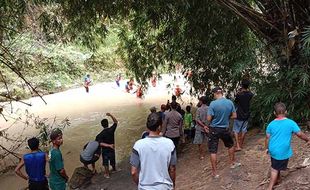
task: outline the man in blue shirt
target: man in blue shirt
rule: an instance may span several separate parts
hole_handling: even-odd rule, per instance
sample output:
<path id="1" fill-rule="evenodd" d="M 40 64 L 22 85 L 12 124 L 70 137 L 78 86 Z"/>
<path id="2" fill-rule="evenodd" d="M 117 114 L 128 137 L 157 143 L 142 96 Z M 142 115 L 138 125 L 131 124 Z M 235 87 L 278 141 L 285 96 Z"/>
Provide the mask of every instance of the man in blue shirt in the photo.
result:
<path id="1" fill-rule="evenodd" d="M 287 169 L 289 159 L 293 154 L 291 147 L 291 142 L 292 134 L 296 134 L 298 138 L 305 140 L 309 146 L 310 144 L 310 140 L 304 133 L 300 131 L 300 129 L 297 124 L 293 120 L 286 118 L 287 111 L 286 110 L 286 106 L 281 102 L 274 105 L 274 114 L 276 115 L 276 119 L 271 122 L 267 127 L 265 144 L 266 148 L 266 153 L 269 153 L 271 157 L 271 173 L 270 182 L 268 190 L 272 190 L 273 186 L 275 185 L 278 180 L 279 183 L 280 177 L 280 171 Z"/>
<path id="2" fill-rule="evenodd" d="M 217 152 L 219 140 L 220 138 L 224 142 L 225 148 L 227 146 L 230 159 L 232 169 L 241 165 L 240 163 L 236 163 L 234 153 L 235 152 L 234 143 L 229 130 L 229 119 L 236 119 L 236 113 L 235 108 L 233 102 L 223 97 L 223 90 L 219 87 L 215 87 L 212 91 L 216 100 L 212 101 L 209 106 L 207 115 L 207 119 L 210 124 L 204 126 L 205 131 L 209 134 L 208 145 L 211 156 L 212 174 L 215 178 L 219 177 L 216 170 L 217 156 Z"/>
<path id="3" fill-rule="evenodd" d="M 26 154 L 22 157 L 20 162 L 17 166 L 15 170 L 15 173 L 22 178 L 26 180 L 28 180 L 29 186 L 29 190 L 48 190 L 48 184 L 45 174 L 46 176 L 45 167 L 46 167 L 47 155 L 46 153 L 39 150 L 39 140 L 34 137 L 28 140 L 28 145 L 31 150 L 31 153 Z M 25 165 L 27 176 L 21 172 L 21 168 Z"/>

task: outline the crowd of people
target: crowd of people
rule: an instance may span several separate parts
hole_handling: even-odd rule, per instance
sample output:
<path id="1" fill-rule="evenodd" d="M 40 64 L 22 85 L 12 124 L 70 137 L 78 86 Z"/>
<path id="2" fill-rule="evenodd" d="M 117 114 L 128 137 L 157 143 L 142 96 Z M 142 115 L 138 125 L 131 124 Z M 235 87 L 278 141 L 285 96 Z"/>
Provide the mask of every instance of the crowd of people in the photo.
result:
<path id="1" fill-rule="evenodd" d="M 219 142 L 221 140 L 228 151 L 230 168 L 233 169 L 242 166 L 235 157 L 235 151 L 242 151 L 248 126 L 248 121 L 250 117 L 250 102 L 253 96 L 249 89 L 249 81 L 244 80 L 241 85 L 241 89 L 239 89 L 234 102 L 224 97 L 223 91 L 220 87 L 216 87 L 211 91 L 215 99 L 209 103 L 207 97 L 203 96 L 199 98 L 199 102 L 196 107 L 191 104 L 186 106 L 184 111 L 177 101 L 177 97 L 173 95 L 170 103 L 169 99 L 166 104 L 162 104 L 159 112 L 155 107 L 151 107 L 146 123 L 146 129 L 139 140 L 135 142 L 130 158 L 131 169 L 131 173 L 134 183 L 136 183 L 139 189 L 174 189 L 176 186 L 176 174 L 177 156 L 180 152 L 182 143 L 192 143 L 198 145 L 198 151 L 199 159 L 204 160 L 206 152 L 204 147 L 206 146 L 210 155 L 211 168 L 211 173 L 214 178 L 220 178 L 217 168 L 217 157 Z M 15 170 L 16 174 L 22 178 L 28 181 L 30 190 L 43 190 L 47 189 L 58 190 L 62 190 L 66 189 L 66 184 L 69 178 L 66 173 L 60 148 L 63 142 L 61 130 L 56 129 L 51 132 L 50 137 L 52 146 L 48 154 L 39 150 L 39 140 L 35 138 L 28 139 L 28 145 L 31 151 L 30 153 L 24 155 Z M 295 134 L 310 145 L 310 139 L 300 129 L 294 121 L 286 117 L 287 113 L 285 105 L 281 102 L 275 104 L 274 109 L 275 119 L 268 126 L 266 130 L 266 152 L 271 156 L 271 175 L 268 190 L 271 190 L 280 178 L 280 171 L 287 169 L 289 159 L 292 155 L 291 142 L 292 134 Z M 106 116 L 112 118 L 113 124 L 109 127 L 108 119 L 104 118 L 101 122 L 103 130 L 97 135 L 95 139 L 86 143 L 80 155 L 80 161 L 87 169 L 90 164 L 91 169 L 94 174 L 96 173 L 95 163 L 102 157 L 102 164 L 104 168 L 104 177 L 109 179 L 111 172 L 116 171 L 115 150 L 115 140 L 114 136 L 118 123 L 117 119 L 111 114 L 107 112 Z M 50 173 L 47 181 L 45 169 L 46 163 L 49 163 Z M 233 119 L 233 136 L 231 134 L 230 123 Z M 26 175 L 20 170 L 25 166 Z"/>
<path id="2" fill-rule="evenodd" d="M 158 113 L 153 106 L 146 122 L 147 130 L 143 134 L 141 139 L 134 144 L 130 160 L 133 180 L 137 185 L 139 189 L 175 189 L 177 156 L 180 144 L 180 138 L 183 142 L 187 141 L 198 145 L 199 155 L 199 159 L 204 159 L 205 155 L 204 145 L 207 145 L 208 151 L 210 153 L 211 173 L 214 178 L 220 178 L 217 168 L 217 156 L 219 140 L 223 142 L 228 151 L 230 168 L 234 169 L 242 165 L 235 157 L 235 151 L 242 151 L 248 127 L 248 121 L 250 117 L 250 102 L 253 96 L 249 89 L 249 81 L 243 80 L 234 102 L 228 99 L 223 96 L 223 90 L 216 86 L 212 91 L 214 99 L 209 105 L 206 97 L 202 96 L 197 105 L 198 109 L 190 105 L 186 106 L 186 111 L 182 110 L 180 104 L 176 102 L 176 96 L 172 95 L 172 101 L 162 105 Z M 310 146 L 310 139 L 300 129 L 294 121 L 286 117 L 287 114 L 285 104 L 280 102 L 275 104 L 274 109 L 275 119 L 268 126 L 266 130 L 266 153 L 270 155 L 271 161 L 271 173 L 270 182 L 267 189 L 272 190 L 275 184 L 279 182 L 280 178 L 280 171 L 287 169 L 289 159 L 292 155 L 291 140 L 293 134 L 307 142 Z M 230 120 L 233 120 L 233 136 L 231 134 L 230 125 Z M 233 137 L 234 135 L 236 144 Z"/>
<path id="3" fill-rule="evenodd" d="M 135 94 L 137 98 L 141 98 L 141 100 L 144 96 L 144 93 L 145 89 L 143 85 L 135 83 L 135 79 L 131 78 L 125 82 L 124 91 L 127 93 Z M 86 74 L 83 80 L 83 85 L 86 91 L 86 93 L 89 93 L 89 89 L 92 84 L 92 80 L 90 76 L 90 74 Z M 173 88 L 173 92 L 176 97 L 183 102 L 182 97 L 181 97 L 185 92 L 185 90 L 182 90 L 180 86 L 181 85 L 177 85 Z M 150 79 L 150 84 L 153 86 L 151 87 L 156 87 L 158 82 L 157 79 L 156 73 L 152 73 L 152 77 Z M 119 88 L 121 87 L 121 83 L 122 77 L 120 73 L 116 75 L 115 79 L 115 83 L 118 89 Z M 186 74 L 184 77 L 188 79 L 191 75 L 186 73 Z M 176 78 L 175 76 L 174 83 L 176 82 Z"/>

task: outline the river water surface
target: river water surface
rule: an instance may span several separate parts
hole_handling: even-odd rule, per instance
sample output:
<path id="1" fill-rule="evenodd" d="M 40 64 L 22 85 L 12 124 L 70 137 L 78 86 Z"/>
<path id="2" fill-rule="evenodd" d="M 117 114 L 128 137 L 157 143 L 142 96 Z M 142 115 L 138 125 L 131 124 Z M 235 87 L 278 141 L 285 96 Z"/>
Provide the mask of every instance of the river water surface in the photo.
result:
<path id="1" fill-rule="evenodd" d="M 96 85 L 90 87 L 90 93 L 86 93 L 84 88 L 77 88 L 54 94 L 45 96 L 46 105 L 37 97 L 27 100 L 34 105 L 29 108 L 19 104 L 12 106 L 23 109 L 27 108 L 30 112 L 40 116 L 51 118 L 55 117 L 59 120 L 68 117 L 71 123 L 69 127 L 64 130 L 64 143 L 61 149 L 64 159 L 65 167 L 70 177 L 75 167 L 81 166 L 79 159 L 80 152 L 85 143 L 94 139 L 97 134 L 101 131 L 100 121 L 104 118 L 106 113 L 109 112 L 117 118 L 119 123 L 115 136 L 116 155 L 117 163 L 128 157 L 135 141 L 140 138 L 142 132 L 145 128 L 146 118 L 149 113 L 149 108 L 152 106 L 159 108 L 161 104 L 166 102 L 170 97 L 166 88 L 167 82 L 161 81 L 157 87 L 150 87 L 144 99 L 137 99 L 134 94 L 129 94 L 124 92 L 123 87 L 119 88 L 115 87 L 114 83 L 104 83 Z M 15 176 L 12 171 L 0 177 L 0 189 L 9 190 L 23 189 L 27 186 L 26 181 L 20 178 Z M 0 121 L 1 127 L 9 126 L 8 122 Z M 101 167 L 101 158 L 96 164 L 97 169 Z M 30 136 L 35 132 L 30 130 L 24 134 Z M 12 128 L 11 132 L 18 133 L 18 129 Z M 171 81 L 172 79 L 168 77 L 163 81 Z M 111 126 L 113 120 L 109 119 Z"/>

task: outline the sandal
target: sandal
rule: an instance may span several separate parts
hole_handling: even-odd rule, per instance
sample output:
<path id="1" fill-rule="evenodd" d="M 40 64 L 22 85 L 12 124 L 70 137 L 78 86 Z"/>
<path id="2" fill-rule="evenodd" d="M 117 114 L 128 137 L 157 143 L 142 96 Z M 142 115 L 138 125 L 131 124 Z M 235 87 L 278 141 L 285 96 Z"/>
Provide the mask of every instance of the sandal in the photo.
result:
<path id="1" fill-rule="evenodd" d="M 230 168 L 233 169 L 237 168 L 237 167 L 241 166 L 241 163 L 234 163 L 233 166 L 232 164 Z"/>
<path id="2" fill-rule="evenodd" d="M 213 176 L 214 179 L 216 179 L 220 178 L 220 175 L 216 174 L 218 175 Z"/>
<path id="3" fill-rule="evenodd" d="M 110 175 L 106 174 L 104 174 L 104 178 L 109 179 L 110 177 Z"/>

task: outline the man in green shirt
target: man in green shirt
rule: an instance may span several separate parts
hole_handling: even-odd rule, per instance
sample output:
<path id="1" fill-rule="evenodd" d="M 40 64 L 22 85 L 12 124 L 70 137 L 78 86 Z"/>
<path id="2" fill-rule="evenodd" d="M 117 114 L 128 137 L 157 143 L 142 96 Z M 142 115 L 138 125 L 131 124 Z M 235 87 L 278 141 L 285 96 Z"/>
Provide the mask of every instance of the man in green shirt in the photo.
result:
<path id="1" fill-rule="evenodd" d="M 65 190 L 66 188 L 66 182 L 68 181 L 69 177 L 68 177 L 64 168 L 64 165 L 61 151 L 60 151 L 59 147 L 63 144 L 62 131 L 58 129 L 54 129 L 56 130 L 53 130 L 50 136 L 50 140 L 51 140 L 53 145 L 50 151 L 49 152 L 50 174 L 49 179 L 49 183 L 51 190 Z"/>

